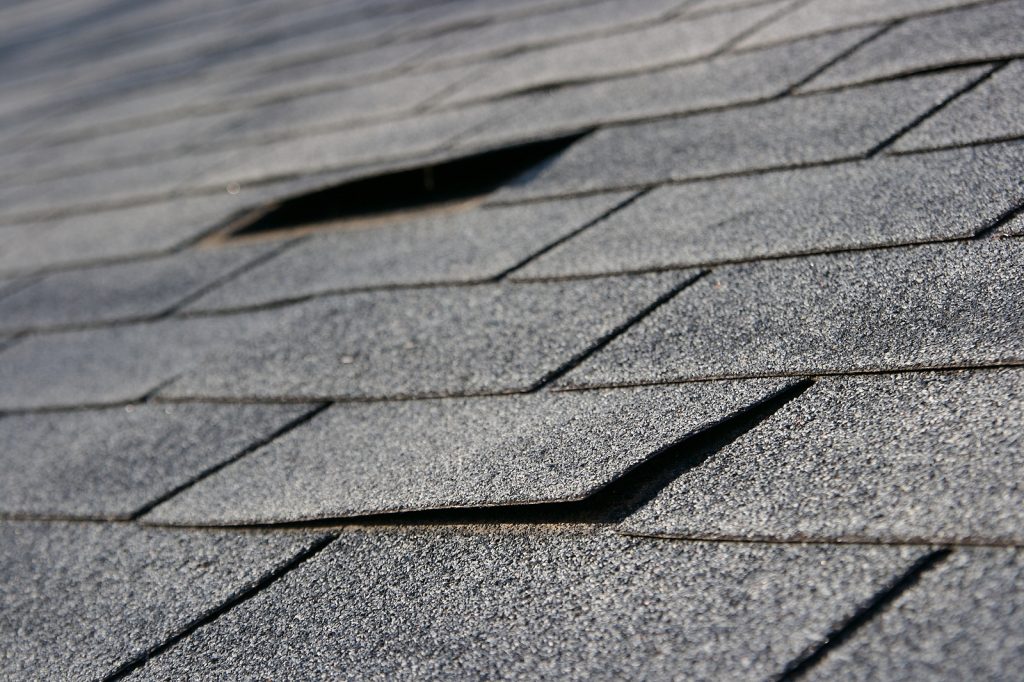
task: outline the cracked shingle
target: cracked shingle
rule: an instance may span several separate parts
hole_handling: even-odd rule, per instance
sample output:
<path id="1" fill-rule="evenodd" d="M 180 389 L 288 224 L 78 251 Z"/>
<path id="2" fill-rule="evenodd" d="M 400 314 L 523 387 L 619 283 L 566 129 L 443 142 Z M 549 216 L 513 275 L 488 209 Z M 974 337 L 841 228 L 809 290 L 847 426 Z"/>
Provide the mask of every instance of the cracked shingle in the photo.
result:
<path id="1" fill-rule="evenodd" d="M 309 411 L 304 406 L 188 405 L 143 405 L 95 410 L 9 415 L 0 420 L 0 464 L 6 472 L 0 483 L 0 513 L 51 517 L 78 516 L 125 519 L 211 467 L 219 465 Z"/>
<path id="2" fill-rule="evenodd" d="M 477 531 L 381 529 L 344 533 L 333 545 L 258 595 L 187 638 L 139 670 L 139 679 L 174 679 L 190 675 L 264 678 L 291 677 L 449 678 L 652 679 L 684 677 L 698 679 L 765 679 L 781 671 L 787 661 L 818 641 L 923 551 L 919 549 L 878 547 L 767 546 L 689 543 L 627 538 L 600 531 L 525 532 L 499 528 Z"/>
<path id="3" fill-rule="evenodd" d="M 683 473 L 646 506 L 632 515 L 621 526 L 628 532 L 674 537 L 829 541 L 1019 543 L 1024 539 L 1024 484 L 1020 473 L 1024 468 L 1024 369 L 826 378 L 700 466 Z"/>
<path id="4" fill-rule="evenodd" d="M 509 186 L 496 195 L 499 199 L 515 200 L 676 180 L 684 180 L 860 157 L 983 73 L 985 69 L 968 69 L 820 95 L 785 99 L 755 106 L 697 114 L 664 121 L 602 129 L 574 145 L 537 175 Z"/>
<path id="5" fill-rule="evenodd" d="M 326 397 L 344 399 L 414 397 L 524 391 L 529 389 L 660 298 L 687 282 L 695 272 L 612 279 L 584 283 L 495 285 L 355 293 L 302 305 L 305 314 L 262 342 L 211 359 L 164 390 L 162 395 L 175 397 L 286 398 Z"/>
<path id="6" fill-rule="evenodd" d="M 887 250 L 817 256 L 721 267 L 639 322 L 557 383 L 567 387 L 784 374 L 804 374 L 1015 363 L 1024 360 L 1019 328 L 1024 315 L 1024 305 L 1016 292 L 1024 273 L 1021 256 L 1024 242 L 1000 241 L 934 245 Z"/>
<path id="7" fill-rule="evenodd" d="M 118 525 L 0 522 L 0 570 L 5 578 L 0 585 L 0 627 L 7 635 L 0 661 L 0 675 L 8 679 L 102 679 L 171 637 L 310 547 L 318 537 L 308 533 L 265 534 L 242 532 L 160 530 Z"/>
<path id="8" fill-rule="evenodd" d="M 1024 190 L 1017 179 L 1024 171 L 1024 145 L 1013 144 L 905 157 L 885 158 L 856 163 L 662 187 L 531 262 L 512 276 L 522 279 L 607 273 L 695 265 L 836 250 L 972 237 L 1024 199 Z"/>

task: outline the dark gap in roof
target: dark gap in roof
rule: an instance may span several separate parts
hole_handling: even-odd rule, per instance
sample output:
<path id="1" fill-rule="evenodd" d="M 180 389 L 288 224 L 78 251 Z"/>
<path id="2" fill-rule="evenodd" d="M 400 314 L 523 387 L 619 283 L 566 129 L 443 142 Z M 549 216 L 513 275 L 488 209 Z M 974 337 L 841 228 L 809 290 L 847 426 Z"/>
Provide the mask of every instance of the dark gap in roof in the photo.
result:
<path id="1" fill-rule="evenodd" d="M 284 523 L 250 524 L 253 527 L 298 528 L 316 528 L 346 525 L 402 526 L 407 525 L 568 524 L 617 523 L 646 504 L 670 483 L 689 470 L 698 467 L 719 451 L 766 420 L 813 385 L 813 380 L 807 379 L 798 382 L 702 431 L 688 435 L 656 452 L 603 487 L 579 500 L 408 511 Z"/>
<path id="2" fill-rule="evenodd" d="M 935 567 L 951 554 L 950 549 L 940 549 L 926 554 L 918 559 L 898 578 L 880 591 L 846 621 L 840 624 L 823 638 L 820 642 L 789 663 L 783 672 L 774 678 L 780 682 L 790 682 L 801 678 L 832 650 L 842 645 L 861 627 L 875 617 L 906 591 L 916 585 L 923 574 Z"/>
<path id="3" fill-rule="evenodd" d="M 537 172 L 586 133 L 567 136 L 496 149 L 446 161 L 352 181 L 290 198 L 249 212 L 235 221 L 211 240 L 217 242 L 239 239 L 290 237 L 315 231 L 372 226 L 429 213 L 465 210 L 478 204 L 491 192 L 513 180 Z"/>

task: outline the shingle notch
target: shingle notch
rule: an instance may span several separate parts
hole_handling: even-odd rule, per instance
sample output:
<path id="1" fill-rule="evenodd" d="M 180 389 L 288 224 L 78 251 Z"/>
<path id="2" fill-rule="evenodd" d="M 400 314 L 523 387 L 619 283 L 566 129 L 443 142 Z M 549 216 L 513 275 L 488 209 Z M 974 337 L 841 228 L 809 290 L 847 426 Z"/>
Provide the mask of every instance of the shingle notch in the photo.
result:
<path id="1" fill-rule="evenodd" d="M 482 508 L 479 515 L 493 522 L 596 522 L 623 515 L 679 473 L 679 466 L 696 466 L 700 459 L 780 406 L 806 387 L 798 382 L 756 380 L 578 393 L 545 393 L 502 397 L 339 405 L 157 507 L 144 520 L 149 523 L 237 525 L 336 519 L 398 513 L 393 523 L 425 522 L 431 515 L 406 518 L 401 511 L 454 508 L 448 522 L 465 522 L 475 517 L 471 509 L 464 515 L 456 509 Z"/>

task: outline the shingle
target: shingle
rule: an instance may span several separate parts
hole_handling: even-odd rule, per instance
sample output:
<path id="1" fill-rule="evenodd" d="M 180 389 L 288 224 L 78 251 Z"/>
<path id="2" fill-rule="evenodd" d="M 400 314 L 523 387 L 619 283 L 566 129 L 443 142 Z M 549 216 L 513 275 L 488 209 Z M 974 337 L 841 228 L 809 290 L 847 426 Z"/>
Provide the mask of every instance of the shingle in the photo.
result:
<path id="1" fill-rule="evenodd" d="M 758 51 L 723 55 L 715 58 L 658 71 L 565 87 L 546 92 L 518 96 L 497 103 L 497 107 L 508 112 L 483 126 L 480 131 L 469 136 L 471 140 L 485 140 L 491 144 L 550 136 L 555 133 L 583 129 L 601 124 L 690 112 L 769 99 L 780 94 L 810 75 L 821 66 L 873 33 L 874 29 L 857 29 Z"/>
<path id="2" fill-rule="evenodd" d="M 989 61 L 1024 54 L 1024 38 L 1018 29 L 1024 20 L 1024 6 L 1017 0 L 1002 2 L 938 14 L 908 21 L 869 43 L 828 69 L 805 86 L 806 90 L 846 85 L 895 76 L 932 68 L 981 61 Z"/>
<path id="3" fill-rule="evenodd" d="M 856 163 L 662 187 L 597 224 L 516 272 L 513 277 L 524 279 L 687 266 L 777 256 L 968 237 L 990 225 L 1006 211 L 1024 200 L 1024 190 L 1017 179 L 1024 173 L 1024 145 L 1014 144 L 904 157 L 885 158 Z"/>
<path id="4" fill-rule="evenodd" d="M 0 464 L 6 472 L 0 483 L 0 512 L 15 515 L 112 517 L 127 518 L 211 467 L 217 466 L 309 411 L 308 406 L 201 405 L 148 405 L 94 410 L 12 415 L 0 419 Z"/>
<path id="5" fill-rule="evenodd" d="M 68 270 L 45 275 L 15 293 L 0 300 L 0 331 L 16 331 L 147 318 L 162 314 L 236 272 L 281 248 L 281 244 L 255 244 L 238 247 L 185 252 L 158 258 L 77 270 Z"/>
<path id="6" fill-rule="evenodd" d="M 900 152 L 1019 137 L 1024 137 L 1024 124 L 1019 115 L 1021 104 L 1024 100 L 1024 60 L 1011 63 L 975 88 L 955 100 L 899 140 L 893 147 L 893 151 Z"/>
<path id="7" fill-rule="evenodd" d="M 654 26 L 525 53 L 498 61 L 484 76 L 445 99 L 445 103 L 460 103 L 499 96 L 548 85 L 629 73 L 706 57 L 727 46 L 729 42 L 754 25 L 784 8 L 784 2 L 764 5 L 696 18 L 683 18 L 662 22 Z"/>
<path id="8" fill-rule="evenodd" d="M 275 311 L 215 318 L 171 319 L 157 322 L 30 336 L 0 353 L 0 409 L 9 409 L 112 404 L 139 399 L 202 360 L 206 354 L 217 348 L 257 337 L 281 323 L 286 323 L 289 311 Z"/>
<path id="9" fill-rule="evenodd" d="M 604 532 L 525 532 L 497 527 L 479 531 L 378 530 L 345 532 L 335 543 L 267 589 L 186 638 L 138 671 L 140 680 L 192 677 L 429 679 L 764 679 L 779 673 L 788 661 L 820 640 L 923 552 L 913 548 L 721 545 L 623 538 Z"/>
<path id="10" fill-rule="evenodd" d="M 979 372 L 915 373 L 821 379 L 814 387 L 698 467 L 683 473 L 653 500 L 623 523 L 625 531 L 671 537 L 843 541 L 1020 543 L 1024 537 L 1024 497 L 1021 472 L 1024 467 L 1024 369 Z"/>
<path id="11" fill-rule="evenodd" d="M 1024 242 L 1000 241 L 934 245 L 879 251 L 816 256 L 726 267 L 716 270 L 655 311 L 563 379 L 560 385 L 573 386 L 655 382 L 717 377 L 821 373 L 1006 363 L 1024 360 L 1019 329 L 1024 316 L 1024 306 L 1016 292 L 1024 273 Z"/>
<path id="12" fill-rule="evenodd" d="M 1003 226 L 999 230 L 1000 234 L 1008 236 L 1024 236 L 1024 214 L 1019 214 L 1019 215 Z"/>
<path id="13" fill-rule="evenodd" d="M 545 247 L 595 219 L 625 200 L 629 193 L 614 193 L 573 200 L 475 210 L 465 213 L 436 215 L 396 224 L 317 235 L 205 295 L 188 308 L 193 311 L 243 307 L 326 292 L 389 286 L 481 281 L 496 277 Z"/>
<path id="14" fill-rule="evenodd" d="M 860 157 L 958 89 L 980 76 L 983 69 L 969 69 L 874 85 L 854 90 L 781 100 L 761 105 L 699 114 L 638 125 L 604 128 L 574 145 L 539 174 L 500 191 L 497 198 L 509 200 L 696 178 Z"/>
<path id="15" fill-rule="evenodd" d="M 6 635 L 0 663 L 0 675 L 7 679 L 101 679 L 170 638 L 305 551 L 320 538 L 309 533 L 198 532 L 146 529 L 125 525 L 16 523 L 0 523 L 0 570 L 5 578 L 0 585 L 0 627 Z"/>
<path id="16" fill-rule="evenodd" d="M 145 519 L 161 523 L 218 524 L 263 523 L 330 518 L 425 509 L 503 505 L 583 499 L 655 453 L 771 396 L 786 385 L 779 381 L 704 383 L 683 386 L 443 400 L 339 405 L 154 509 Z"/>
<path id="17" fill-rule="evenodd" d="M 203 364 L 162 392 L 172 397 L 330 398 L 351 399 L 413 397 L 523 391 L 530 388 L 667 293 L 688 281 L 694 273 L 676 273 L 652 276 L 612 278 L 599 281 L 550 284 L 485 285 L 442 289 L 418 289 L 351 294 L 306 304 L 304 315 L 262 342 L 224 355 Z"/>
<path id="18" fill-rule="evenodd" d="M 979 0 L 903 0 L 894 3 L 887 0 L 815 0 L 799 7 L 740 41 L 738 48 L 757 47 L 854 26 L 886 22 L 905 17 L 978 3 Z"/>
<path id="19" fill-rule="evenodd" d="M 807 677 L 812 680 L 944 679 L 949 680 L 1005 680 L 1014 677 L 1024 654 L 1024 631 L 1021 626 L 1021 614 L 1024 610 L 1024 593 L 1020 588 L 1024 575 L 1024 553 L 1014 549 L 964 548 L 957 550 L 941 564 L 924 574 L 916 584 L 863 626 L 847 641 L 830 652 Z"/>

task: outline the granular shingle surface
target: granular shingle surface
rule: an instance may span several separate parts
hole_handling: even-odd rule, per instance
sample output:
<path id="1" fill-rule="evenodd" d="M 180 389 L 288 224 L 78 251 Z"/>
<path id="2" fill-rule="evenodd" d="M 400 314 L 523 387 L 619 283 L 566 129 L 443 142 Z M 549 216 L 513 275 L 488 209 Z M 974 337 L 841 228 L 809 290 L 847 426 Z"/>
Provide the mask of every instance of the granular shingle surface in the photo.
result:
<path id="1" fill-rule="evenodd" d="M 762 262 L 718 269 L 655 311 L 561 380 L 560 386 L 611 385 L 720 377 L 825 373 L 1015 363 L 1024 361 L 1018 322 L 1023 312 L 1014 288 L 1024 275 L 1021 257 L 1024 244 L 1011 239 L 984 243 L 933 245 Z"/>
<path id="2" fill-rule="evenodd" d="M 738 260 L 969 237 L 987 227 L 1024 199 L 1024 190 L 1018 178 L 1024 169 L 1024 146 L 1014 144 L 905 157 L 663 187 L 531 263 L 513 275 L 522 279 L 686 266 Z"/>
<path id="3" fill-rule="evenodd" d="M 1024 610 L 1024 594 L 1021 590 L 1021 581 L 1024 576 L 1024 557 L 1019 549 L 990 549 L 966 548 L 958 551 L 922 577 L 919 582 L 855 635 L 847 645 L 831 653 L 809 677 L 814 680 L 947 679 L 996 680 L 1011 679 L 1024 651 L 1024 631 L 1021 626 L 1021 614 Z"/>
<path id="4" fill-rule="evenodd" d="M 471 288 L 425 289 L 352 294 L 309 304 L 297 320 L 264 338 L 265 342 L 219 354 L 160 392 L 167 397 L 294 399 L 362 399 L 515 392 L 530 389 L 661 298 L 691 280 L 697 273 L 685 272 L 608 279 L 598 282 L 498 285 Z"/>
<path id="5" fill-rule="evenodd" d="M 5 634 L 4 652 L 0 659 L 0 670 L 6 679 L 100 679 L 115 672 L 119 667 L 146 653 L 311 546 L 317 536 L 308 533 L 266 534 L 215 531 L 203 532 L 152 529 L 124 526 L 26 522 L 1 522 L 0 567 L 5 578 L 0 587 L 0 627 Z"/>
<path id="6" fill-rule="evenodd" d="M 0 513 L 12 515 L 128 517 L 207 470 L 219 465 L 307 413 L 311 408 L 297 405 L 277 406 L 227 405 L 148 405 L 102 409 L 15 415 L 0 419 L 0 464 L 6 472 L 0 484 Z"/>
<path id="7" fill-rule="evenodd" d="M 261 523 L 448 507 L 469 507 L 581 499 L 660 450 L 765 399 L 784 386 L 784 382 L 757 380 L 583 393 L 553 393 L 454 400 L 339 405 L 167 502 L 147 517 L 150 521 L 181 523 Z"/>
<path id="8" fill-rule="evenodd" d="M 140 669 L 139 680 L 176 678 L 196 670 L 200 679 L 218 679 L 226 676 L 327 678 L 341 675 L 365 678 L 511 678 L 537 675 L 553 679 L 671 678 L 702 679 L 766 678 L 780 671 L 786 661 L 817 642 L 923 552 L 920 548 L 714 545 L 630 539 L 603 533 L 497 530 L 485 531 L 385 530 L 344 533 L 331 547 L 272 587 Z"/>
<path id="9" fill-rule="evenodd" d="M 10 0 L 0 8 L 0 593 L 0 679 L 705 679 L 1008 679 L 1024 666 L 1017 595 L 1024 401 L 1024 169 L 1022 0 Z"/>
<path id="10" fill-rule="evenodd" d="M 684 473 L 649 504 L 623 523 L 630 532 L 681 537 L 773 538 L 788 539 L 1020 543 L 1024 538 L 1024 481 L 1020 473 L 1024 464 L 1024 370 L 1011 369 L 971 373 L 876 375 L 824 379 L 700 467 Z M 976 425 L 965 432 L 964 423 Z"/>
<path id="11" fill-rule="evenodd" d="M 761 105 L 693 115 L 650 123 L 602 129 L 577 144 L 533 179 L 502 191 L 499 196 L 508 200 L 705 177 L 859 157 L 965 85 L 981 76 L 984 71 L 968 69 L 807 97 L 787 98 Z"/>
<path id="12" fill-rule="evenodd" d="M 632 195 L 622 192 L 564 201 L 554 201 L 536 205 L 502 207 L 451 214 L 441 214 L 391 226 L 354 229 L 315 236 L 215 290 L 188 306 L 192 310 L 211 310 L 252 305 L 328 292 L 389 286 L 487 280 L 494 278 L 606 213 Z"/>

